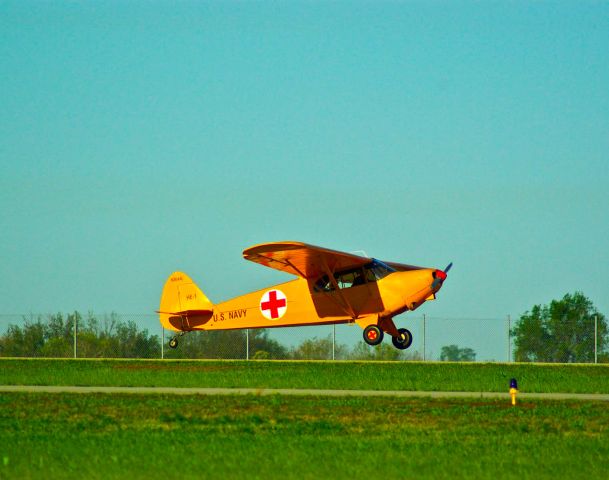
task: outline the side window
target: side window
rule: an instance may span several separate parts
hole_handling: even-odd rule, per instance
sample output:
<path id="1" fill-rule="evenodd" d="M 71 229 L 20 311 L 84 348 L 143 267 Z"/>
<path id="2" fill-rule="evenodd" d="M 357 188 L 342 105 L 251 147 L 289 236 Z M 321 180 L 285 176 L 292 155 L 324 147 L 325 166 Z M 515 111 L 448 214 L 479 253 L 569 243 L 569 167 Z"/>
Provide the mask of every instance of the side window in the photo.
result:
<path id="1" fill-rule="evenodd" d="M 342 289 L 346 288 L 350 288 L 352 286 L 354 279 L 354 273 L 352 272 L 346 272 L 342 273 L 339 273 L 335 274 L 335 278 L 339 287 Z"/>
<path id="2" fill-rule="evenodd" d="M 335 274 L 336 281 L 341 289 L 354 287 L 366 284 L 366 282 L 363 271 L 360 268 L 346 272 Z"/>
<path id="3" fill-rule="evenodd" d="M 340 289 L 350 288 L 364 285 L 368 282 L 375 282 L 377 278 L 375 271 L 370 265 L 368 265 L 364 268 L 358 268 L 347 271 L 334 273 L 334 277 Z M 334 287 L 328 276 L 324 275 L 315 282 L 314 287 L 314 291 L 319 292 L 326 292 L 333 291 Z"/>
<path id="4" fill-rule="evenodd" d="M 315 284 L 314 289 L 317 292 L 326 292 L 334 290 L 334 287 L 330 281 L 328 276 L 326 275 L 325 275 L 319 279 Z"/>

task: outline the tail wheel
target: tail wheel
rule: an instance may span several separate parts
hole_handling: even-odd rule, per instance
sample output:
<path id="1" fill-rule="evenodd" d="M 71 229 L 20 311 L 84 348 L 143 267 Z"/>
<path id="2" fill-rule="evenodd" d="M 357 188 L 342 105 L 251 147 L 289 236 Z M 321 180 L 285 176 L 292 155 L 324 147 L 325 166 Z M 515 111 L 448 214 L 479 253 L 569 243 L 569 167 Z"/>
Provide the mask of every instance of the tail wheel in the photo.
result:
<path id="1" fill-rule="evenodd" d="M 400 328 L 402 329 L 398 329 L 398 337 L 392 337 L 392 342 L 394 346 L 398 349 L 402 350 L 406 349 L 411 346 L 413 339 L 411 332 L 404 328 Z"/>
<path id="2" fill-rule="evenodd" d="M 364 341 L 369 345 L 374 346 L 380 344 L 383 340 L 384 334 L 382 330 L 376 325 L 370 325 L 365 328 L 363 333 Z"/>
<path id="3" fill-rule="evenodd" d="M 178 340 L 177 337 L 174 337 L 170 339 L 169 343 L 169 347 L 173 349 L 177 348 L 178 344 Z"/>

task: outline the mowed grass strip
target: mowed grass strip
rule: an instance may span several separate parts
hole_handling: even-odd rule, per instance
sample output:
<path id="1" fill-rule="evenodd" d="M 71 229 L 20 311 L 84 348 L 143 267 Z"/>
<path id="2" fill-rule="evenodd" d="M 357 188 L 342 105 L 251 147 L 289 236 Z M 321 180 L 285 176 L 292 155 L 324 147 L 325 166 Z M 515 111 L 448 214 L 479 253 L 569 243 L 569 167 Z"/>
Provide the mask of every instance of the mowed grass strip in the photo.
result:
<path id="1" fill-rule="evenodd" d="M 609 468 L 609 410 L 603 403 L 526 402 L 512 408 L 508 401 L 356 398 L 228 396 L 224 397 L 43 394 L 3 394 L 0 398 L 0 478 L 276 478 L 519 478 L 605 478 Z"/>
<path id="2" fill-rule="evenodd" d="M 327 389 L 449 391 L 508 391 L 510 378 L 517 378 L 521 392 L 609 393 L 609 365 L 566 365 L 534 364 L 383 362 L 230 361 L 107 360 L 33 359 L 0 359 L 0 384 L 9 385 L 139 386 L 188 387 L 302 388 Z"/>

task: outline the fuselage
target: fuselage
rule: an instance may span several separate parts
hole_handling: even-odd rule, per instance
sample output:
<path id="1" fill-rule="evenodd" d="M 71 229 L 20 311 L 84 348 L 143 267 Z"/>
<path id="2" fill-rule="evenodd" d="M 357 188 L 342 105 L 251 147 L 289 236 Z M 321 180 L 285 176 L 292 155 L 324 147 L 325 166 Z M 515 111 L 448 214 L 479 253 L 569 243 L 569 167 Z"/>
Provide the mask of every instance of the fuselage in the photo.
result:
<path id="1" fill-rule="evenodd" d="M 354 322 L 363 327 L 370 324 L 375 324 L 381 319 L 389 319 L 408 310 L 414 310 L 427 300 L 431 300 L 441 287 L 443 278 L 438 280 L 438 270 L 427 268 L 412 268 L 405 271 L 400 271 L 374 259 L 370 264 L 363 267 L 334 273 L 332 278 L 324 277 L 313 279 L 300 278 L 243 295 L 215 305 L 212 312 L 186 318 L 168 317 L 163 326 L 175 330 L 222 330 L 252 328 L 267 328 Z"/>

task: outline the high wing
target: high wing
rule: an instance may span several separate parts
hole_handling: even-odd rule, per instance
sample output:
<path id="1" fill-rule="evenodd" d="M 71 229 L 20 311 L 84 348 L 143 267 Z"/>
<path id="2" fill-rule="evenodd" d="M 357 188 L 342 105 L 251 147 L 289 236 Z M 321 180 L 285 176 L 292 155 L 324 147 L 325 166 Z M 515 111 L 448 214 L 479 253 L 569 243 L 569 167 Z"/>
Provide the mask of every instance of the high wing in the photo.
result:
<path id="1" fill-rule="evenodd" d="M 255 245 L 243 251 L 244 258 L 262 265 L 308 279 L 315 279 L 325 274 L 328 270 L 332 271 L 345 270 L 362 266 L 372 261 L 372 259 L 303 243 L 291 241 L 284 241 Z"/>
<path id="2" fill-rule="evenodd" d="M 330 271 L 331 272 L 347 270 L 369 264 L 373 259 L 294 241 L 284 241 L 255 245 L 243 251 L 244 258 L 268 267 L 308 279 L 316 279 Z M 390 266 L 400 271 L 420 269 L 422 267 L 386 262 Z"/>
<path id="3" fill-rule="evenodd" d="M 424 269 L 425 267 L 416 266 L 405 264 L 398 263 L 394 262 L 382 262 L 389 266 L 398 271 L 407 271 Z"/>

